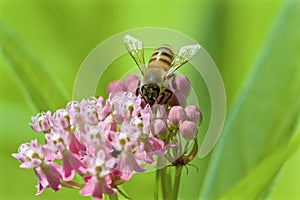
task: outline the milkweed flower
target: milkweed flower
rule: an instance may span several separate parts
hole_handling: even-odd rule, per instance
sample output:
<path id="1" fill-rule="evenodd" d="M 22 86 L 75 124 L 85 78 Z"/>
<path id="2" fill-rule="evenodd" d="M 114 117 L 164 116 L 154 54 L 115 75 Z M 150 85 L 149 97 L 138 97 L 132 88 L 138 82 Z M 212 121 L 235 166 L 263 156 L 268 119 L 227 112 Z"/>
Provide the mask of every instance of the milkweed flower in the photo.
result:
<path id="1" fill-rule="evenodd" d="M 54 163 L 45 159 L 46 157 L 46 149 L 39 145 L 38 144 L 37 140 L 33 140 L 29 143 L 27 143 L 21 144 L 19 148 L 17 153 L 12 154 L 12 156 L 22 163 L 21 164 L 20 167 L 22 168 L 33 169 L 36 176 L 37 182 L 37 190 L 38 188 L 37 194 L 39 194 L 45 189 L 43 188 L 47 188 L 51 187 L 54 191 L 58 191 L 59 190 L 61 186 L 60 182 L 61 176 L 61 167 Z"/>
<path id="2" fill-rule="evenodd" d="M 36 132 L 45 132 L 49 131 L 52 126 L 51 113 L 52 112 L 48 111 L 45 113 L 40 113 L 36 116 L 32 117 L 32 119 L 33 123 L 30 124 L 31 128 Z"/>
<path id="3" fill-rule="evenodd" d="M 102 199 L 104 194 L 113 194 L 118 192 L 117 186 L 130 179 L 133 174 L 146 172 L 148 166 L 156 166 L 158 158 L 165 158 L 169 164 L 180 163 L 176 160 L 182 160 L 182 156 L 193 139 L 197 137 L 198 125 L 201 120 L 201 114 L 197 106 L 190 106 L 184 107 L 176 96 L 176 93 L 180 93 L 182 97 L 186 98 L 190 89 L 188 79 L 180 76 L 173 78 L 170 82 L 170 87 L 175 95 L 168 105 L 158 105 L 150 106 L 140 96 L 136 96 L 135 92 L 138 82 L 138 78 L 132 74 L 125 78 L 124 82 L 118 81 L 111 82 L 107 89 L 109 96 L 107 100 L 102 97 L 95 97 L 67 103 L 65 108 L 59 109 L 52 114 L 49 110 L 32 117 L 31 127 L 35 132 L 43 134 L 45 140 L 45 144 L 38 144 L 36 140 L 20 145 L 18 152 L 12 155 L 21 163 L 20 168 L 34 169 L 37 180 L 38 195 L 46 188 L 52 188 L 55 192 L 63 186 L 75 188 L 80 188 L 80 195 L 91 196 L 95 199 Z M 75 174 L 81 176 L 83 181 L 79 183 L 73 181 Z"/>

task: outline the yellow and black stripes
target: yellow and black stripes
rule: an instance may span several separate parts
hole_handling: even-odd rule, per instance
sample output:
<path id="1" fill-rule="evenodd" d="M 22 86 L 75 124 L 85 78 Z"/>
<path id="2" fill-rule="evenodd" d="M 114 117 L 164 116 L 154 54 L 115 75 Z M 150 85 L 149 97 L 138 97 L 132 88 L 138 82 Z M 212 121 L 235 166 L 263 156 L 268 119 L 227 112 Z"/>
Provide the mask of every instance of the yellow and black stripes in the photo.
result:
<path id="1" fill-rule="evenodd" d="M 158 68 L 162 68 L 166 71 L 168 71 L 170 68 L 171 64 L 173 60 L 173 53 L 170 47 L 168 46 L 162 46 L 158 48 L 157 48 L 152 55 L 149 61 L 149 63 L 148 67 L 151 68 L 151 67 Z"/>

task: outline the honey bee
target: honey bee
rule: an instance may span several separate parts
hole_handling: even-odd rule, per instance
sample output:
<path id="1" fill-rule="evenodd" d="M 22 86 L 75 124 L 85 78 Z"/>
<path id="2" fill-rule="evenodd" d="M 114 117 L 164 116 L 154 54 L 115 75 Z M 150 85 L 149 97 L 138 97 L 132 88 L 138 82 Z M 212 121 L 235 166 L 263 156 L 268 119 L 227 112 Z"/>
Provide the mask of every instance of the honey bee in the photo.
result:
<path id="1" fill-rule="evenodd" d="M 166 104 L 170 100 L 174 93 L 167 87 L 169 79 L 174 75 L 175 71 L 191 59 L 199 50 L 201 46 L 198 44 L 185 46 L 181 47 L 178 54 L 174 57 L 171 47 L 167 45 L 163 45 L 156 49 L 149 60 L 148 64 L 145 65 L 143 45 L 141 41 L 129 35 L 125 35 L 124 40 L 124 44 L 128 52 L 131 56 L 139 68 L 142 75 L 141 79 L 139 81 L 138 87 L 136 91 L 136 95 L 140 94 L 144 100 L 152 106 L 156 103 L 159 104 Z"/>

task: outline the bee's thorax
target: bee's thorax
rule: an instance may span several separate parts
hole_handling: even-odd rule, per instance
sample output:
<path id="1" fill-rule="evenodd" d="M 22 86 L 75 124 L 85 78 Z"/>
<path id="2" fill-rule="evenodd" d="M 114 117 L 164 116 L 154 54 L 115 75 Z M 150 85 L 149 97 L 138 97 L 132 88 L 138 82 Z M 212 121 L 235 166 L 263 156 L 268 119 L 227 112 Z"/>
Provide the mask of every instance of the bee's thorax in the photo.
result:
<path id="1" fill-rule="evenodd" d="M 144 75 L 141 81 L 141 85 L 148 83 L 155 83 L 159 85 L 164 85 L 164 77 L 165 73 L 164 69 L 160 68 L 146 68 L 148 69 L 144 71 Z"/>

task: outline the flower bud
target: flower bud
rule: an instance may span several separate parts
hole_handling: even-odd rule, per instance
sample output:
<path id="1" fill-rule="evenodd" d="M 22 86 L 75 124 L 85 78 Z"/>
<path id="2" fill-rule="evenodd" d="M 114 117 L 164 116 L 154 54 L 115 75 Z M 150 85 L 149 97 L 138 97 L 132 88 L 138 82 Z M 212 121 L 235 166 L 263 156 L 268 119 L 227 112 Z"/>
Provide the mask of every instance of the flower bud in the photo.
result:
<path id="1" fill-rule="evenodd" d="M 184 109 L 180 106 L 173 106 L 170 111 L 168 117 L 168 119 L 173 125 L 178 126 L 179 123 L 185 120 L 186 116 Z"/>
<path id="2" fill-rule="evenodd" d="M 184 122 L 180 124 L 179 129 L 179 130 L 181 134 L 186 140 L 190 140 L 194 139 L 194 138 L 196 135 L 198 131 L 197 125 L 194 122 L 186 120 L 185 122 L 184 120 Z"/>
<path id="3" fill-rule="evenodd" d="M 190 83 L 188 79 L 186 78 L 188 77 L 182 76 L 178 76 L 174 78 L 173 77 L 171 84 L 171 88 L 172 86 L 173 90 L 180 92 L 186 97 L 187 97 L 191 89 Z"/>
<path id="4" fill-rule="evenodd" d="M 133 75 L 130 75 L 126 76 L 126 77 L 124 81 L 124 86 L 126 87 L 127 91 L 134 93 L 135 93 L 138 86 L 139 78 L 137 76 Z"/>
<path id="5" fill-rule="evenodd" d="M 167 133 L 167 127 L 166 123 L 162 120 L 161 119 L 158 119 L 154 120 L 151 124 L 151 131 L 154 136 L 157 135 L 160 137 L 165 138 Z"/>
<path id="6" fill-rule="evenodd" d="M 108 94 L 113 93 L 111 94 L 115 94 L 117 93 L 126 91 L 126 86 L 125 88 L 124 84 L 119 81 L 114 81 L 110 82 L 107 88 L 107 90 Z"/>
<path id="7" fill-rule="evenodd" d="M 191 121 L 197 124 L 201 123 L 202 119 L 201 113 L 200 112 L 198 108 L 197 107 L 193 105 L 190 105 L 185 108 L 185 109 L 187 120 Z"/>

